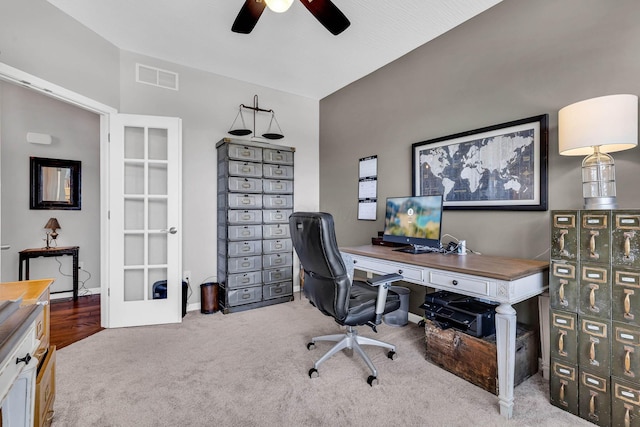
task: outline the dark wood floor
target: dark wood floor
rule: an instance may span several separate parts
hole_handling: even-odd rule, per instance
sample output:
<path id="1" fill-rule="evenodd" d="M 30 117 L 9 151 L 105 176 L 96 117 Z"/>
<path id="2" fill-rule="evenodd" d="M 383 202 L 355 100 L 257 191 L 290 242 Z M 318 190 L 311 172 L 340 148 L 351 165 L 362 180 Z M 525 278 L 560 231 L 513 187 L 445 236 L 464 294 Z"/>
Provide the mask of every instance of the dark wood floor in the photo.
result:
<path id="1" fill-rule="evenodd" d="M 98 332 L 103 329 L 100 325 L 100 295 L 92 295 L 88 296 L 81 296 L 74 302 L 71 298 L 67 299 L 51 300 L 50 315 L 50 343 L 59 349 L 71 344 Z"/>

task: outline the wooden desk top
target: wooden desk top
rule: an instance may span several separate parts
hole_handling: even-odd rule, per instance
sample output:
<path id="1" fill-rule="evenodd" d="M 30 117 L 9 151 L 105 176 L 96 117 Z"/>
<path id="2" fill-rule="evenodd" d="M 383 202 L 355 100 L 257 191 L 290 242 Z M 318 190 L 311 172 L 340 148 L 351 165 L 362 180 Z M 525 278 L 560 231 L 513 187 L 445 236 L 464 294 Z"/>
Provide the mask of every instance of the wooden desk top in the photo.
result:
<path id="1" fill-rule="evenodd" d="M 22 255 L 27 254 L 46 254 L 50 253 L 53 254 L 59 252 L 71 253 L 75 250 L 79 249 L 79 246 L 72 246 L 68 247 L 62 247 L 38 248 L 34 248 L 24 249 L 18 253 Z"/>
<path id="2" fill-rule="evenodd" d="M 16 300 L 22 297 L 24 303 L 33 303 L 37 301 L 42 294 L 54 281 L 54 279 L 38 279 L 36 280 L 30 280 L 11 282 L 4 282 L 0 283 L 0 301 L 9 300 Z"/>
<path id="3" fill-rule="evenodd" d="M 431 253 L 415 254 L 393 251 L 394 247 L 374 245 L 364 245 L 355 247 L 341 247 L 340 250 L 346 253 L 365 256 L 423 267 L 431 268 L 510 281 L 548 270 L 550 262 L 534 260 L 494 256 L 471 254 L 464 255 Z"/>

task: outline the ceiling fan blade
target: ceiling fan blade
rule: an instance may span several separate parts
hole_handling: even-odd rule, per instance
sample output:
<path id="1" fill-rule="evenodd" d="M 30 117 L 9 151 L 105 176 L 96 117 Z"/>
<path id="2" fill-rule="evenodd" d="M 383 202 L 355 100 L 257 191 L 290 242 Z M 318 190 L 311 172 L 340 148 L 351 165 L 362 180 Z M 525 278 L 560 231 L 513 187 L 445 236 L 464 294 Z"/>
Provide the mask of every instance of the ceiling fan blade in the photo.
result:
<path id="1" fill-rule="evenodd" d="M 232 31 L 238 33 L 248 34 L 252 31 L 266 6 L 265 0 L 246 0 L 235 20 L 232 26 Z"/>
<path id="2" fill-rule="evenodd" d="M 300 0 L 305 7 L 317 18 L 319 22 L 329 30 L 332 34 L 337 35 L 344 31 L 350 25 L 350 21 L 346 17 L 330 0 Z"/>

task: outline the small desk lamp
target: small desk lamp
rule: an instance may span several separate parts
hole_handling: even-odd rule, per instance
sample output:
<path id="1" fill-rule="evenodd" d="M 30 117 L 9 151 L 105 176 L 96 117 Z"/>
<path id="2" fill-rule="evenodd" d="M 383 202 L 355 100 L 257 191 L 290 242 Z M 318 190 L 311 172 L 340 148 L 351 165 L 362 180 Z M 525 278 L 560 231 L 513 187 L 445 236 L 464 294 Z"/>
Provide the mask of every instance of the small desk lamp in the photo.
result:
<path id="1" fill-rule="evenodd" d="M 589 99 L 566 106 L 559 111 L 559 154 L 568 156 L 587 155 L 582 162 L 582 184 L 585 209 L 613 209 L 617 208 L 615 181 L 614 159 L 606 153 L 625 150 L 635 147 L 638 141 L 638 96 L 628 94 L 620 94 Z"/>
<path id="2" fill-rule="evenodd" d="M 47 231 L 46 236 L 46 249 L 52 248 L 49 244 L 57 238 L 58 234 L 56 230 L 61 228 L 60 224 L 56 218 L 50 218 L 46 224 L 44 228 L 52 231 Z"/>

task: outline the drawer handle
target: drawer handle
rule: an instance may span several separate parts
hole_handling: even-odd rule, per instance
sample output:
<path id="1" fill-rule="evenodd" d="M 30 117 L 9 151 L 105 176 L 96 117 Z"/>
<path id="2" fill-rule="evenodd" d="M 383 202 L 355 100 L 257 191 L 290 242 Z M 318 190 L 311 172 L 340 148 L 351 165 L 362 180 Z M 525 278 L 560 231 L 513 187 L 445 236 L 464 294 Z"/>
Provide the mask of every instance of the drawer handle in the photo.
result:
<path id="1" fill-rule="evenodd" d="M 625 407 L 624 424 L 625 427 L 630 427 L 631 423 L 630 421 L 631 421 L 630 409 L 629 407 Z"/>
<path id="2" fill-rule="evenodd" d="M 591 289 L 589 295 L 590 310 L 595 312 L 599 312 L 599 308 L 596 307 L 596 300 L 595 291 L 600 288 L 599 287 L 598 285 L 592 284 L 590 286 Z"/>
<path id="3" fill-rule="evenodd" d="M 623 233 L 625 239 L 624 244 L 624 260 L 631 261 L 633 261 L 633 257 L 631 255 L 631 246 L 630 239 L 634 237 L 635 233 L 635 232 L 632 231 Z"/>
<path id="4" fill-rule="evenodd" d="M 561 402 L 564 402 L 565 398 L 565 388 L 566 384 L 565 381 L 561 381 L 561 384 L 559 392 L 559 397 Z"/>
<path id="5" fill-rule="evenodd" d="M 590 258 L 599 259 L 599 255 L 596 251 L 596 242 L 595 237 L 599 235 L 599 231 L 592 230 L 591 232 L 590 230 L 590 240 L 589 247 L 590 255 L 589 253 Z"/>
<path id="6" fill-rule="evenodd" d="M 594 341 L 592 341 L 590 347 L 589 354 L 590 364 L 595 365 L 599 365 L 599 364 L 596 359 L 596 346 L 595 348 L 596 342 Z"/>
<path id="7" fill-rule="evenodd" d="M 456 286 L 458 285 L 458 281 L 454 279 L 453 281 L 452 279 L 452 283 L 455 287 Z"/>
<path id="8" fill-rule="evenodd" d="M 403 270 L 401 269 L 399 269 L 398 272 L 398 274 L 402 275 L 403 274 Z"/>
<path id="9" fill-rule="evenodd" d="M 32 357 L 28 352 L 25 357 L 21 358 L 16 358 L 16 364 L 23 362 L 26 364 L 24 365 L 28 365 L 32 358 Z"/>
<path id="10" fill-rule="evenodd" d="M 624 366 L 626 376 L 631 374 L 630 368 L 631 366 L 631 358 L 630 354 L 632 350 L 630 348 L 625 349 Z"/>
<path id="11" fill-rule="evenodd" d="M 568 233 L 568 230 L 564 229 L 562 230 L 560 230 L 560 235 L 558 239 L 558 242 L 559 250 L 561 254 L 565 254 L 565 249 L 564 251 L 565 244 L 565 240 L 564 236 Z"/>
<path id="12" fill-rule="evenodd" d="M 558 293 L 559 295 L 560 305 L 564 306 L 568 306 L 568 302 L 565 298 L 565 285 L 569 282 L 565 280 L 560 280 L 560 287 Z"/>
<path id="13" fill-rule="evenodd" d="M 628 319 L 634 319 L 634 315 L 631 312 L 631 308 L 630 295 L 631 295 L 635 294 L 633 290 L 625 290 L 624 305 L 624 314 L 623 316 Z"/>
<path id="14" fill-rule="evenodd" d="M 594 392 L 590 392 L 591 396 L 590 400 L 589 401 L 589 418 L 597 420 L 599 418 L 598 417 L 595 413 L 596 399 L 596 395 Z"/>
<path id="15" fill-rule="evenodd" d="M 564 351 L 564 337 L 566 334 L 566 332 L 564 331 L 559 331 L 558 347 L 558 351 L 560 355 L 565 356 L 568 354 Z"/>

